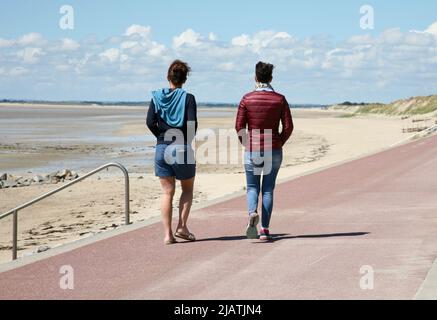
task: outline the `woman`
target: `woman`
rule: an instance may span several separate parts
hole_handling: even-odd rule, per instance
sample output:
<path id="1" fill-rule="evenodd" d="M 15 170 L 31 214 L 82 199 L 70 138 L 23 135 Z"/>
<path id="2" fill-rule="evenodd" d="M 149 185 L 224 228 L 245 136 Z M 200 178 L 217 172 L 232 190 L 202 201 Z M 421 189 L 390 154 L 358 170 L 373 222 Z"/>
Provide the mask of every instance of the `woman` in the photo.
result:
<path id="1" fill-rule="evenodd" d="M 268 241 L 272 239 L 269 229 L 273 206 L 273 196 L 276 180 L 282 161 L 282 148 L 293 132 L 293 123 L 288 102 L 284 96 L 275 92 L 271 85 L 274 65 L 260 62 L 256 66 L 256 89 L 252 92 L 245 95 L 242 99 L 239 106 L 236 121 L 236 129 L 240 140 L 245 147 L 245 166 L 247 185 L 247 200 L 249 220 L 246 230 L 246 235 L 250 240 L 258 237 L 257 225 L 259 221 L 258 208 L 258 200 L 260 192 L 262 193 L 262 225 L 259 234 L 259 240 Z M 279 133 L 279 123 L 282 123 L 282 129 Z"/>
<path id="2" fill-rule="evenodd" d="M 161 211 L 165 233 L 164 244 L 173 244 L 177 242 L 175 237 L 190 241 L 196 241 L 195 236 L 188 230 L 187 223 L 193 199 L 193 190 L 196 168 L 193 151 L 190 144 L 194 138 L 197 127 L 197 107 L 195 97 L 182 89 L 191 70 L 187 63 L 177 60 L 169 66 L 167 77 L 170 87 L 152 92 L 152 98 L 147 115 L 147 126 L 157 139 L 155 155 L 155 175 L 159 177 L 163 193 L 161 201 Z M 172 230 L 172 204 L 175 191 L 176 180 L 180 180 L 182 191 L 179 204 L 179 221 L 175 234 Z"/>

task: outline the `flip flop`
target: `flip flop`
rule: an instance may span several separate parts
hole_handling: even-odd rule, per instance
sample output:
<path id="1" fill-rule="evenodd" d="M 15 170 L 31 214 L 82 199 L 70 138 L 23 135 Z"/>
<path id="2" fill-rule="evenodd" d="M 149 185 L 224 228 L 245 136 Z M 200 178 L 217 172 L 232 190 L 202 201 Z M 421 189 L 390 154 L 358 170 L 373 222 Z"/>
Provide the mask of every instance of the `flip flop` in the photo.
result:
<path id="1" fill-rule="evenodd" d="M 173 239 L 165 241 L 165 245 L 170 245 L 178 243 L 176 240 L 176 239 L 173 238 Z"/>
<path id="2" fill-rule="evenodd" d="M 189 241 L 194 242 L 192 241 L 196 241 L 196 239 L 194 235 L 195 234 L 189 233 L 190 234 L 185 234 L 180 232 L 176 232 L 174 235 L 179 238 Z"/>

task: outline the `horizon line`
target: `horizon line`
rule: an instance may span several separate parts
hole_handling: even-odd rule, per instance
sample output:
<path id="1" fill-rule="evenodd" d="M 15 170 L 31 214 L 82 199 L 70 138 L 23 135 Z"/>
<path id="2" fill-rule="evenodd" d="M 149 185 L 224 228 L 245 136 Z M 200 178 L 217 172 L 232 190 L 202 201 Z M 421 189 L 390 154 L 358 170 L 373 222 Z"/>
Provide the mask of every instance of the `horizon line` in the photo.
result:
<path id="1" fill-rule="evenodd" d="M 89 104 L 112 105 L 122 104 L 125 105 L 144 105 L 149 104 L 152 100 L 135 101 L 135 100 L 130 101 L 116 100 L 70 100 L 32 99 L 0 99 L 0 103 L 48 103 L 53 104 L 57 103 L 62 104 L 75 104 L 84 104 L 91 105 Z M 227 105 L 234 106 L 238 106 L 240 102 L 209 102 L 201 101 L 196 104 L 201 105 L 213 105 L 222 106 Z M 291 106 L 295 105 L 304 106 L 328 106 L 334 104 L 308 103 L 290 103 Z"/>

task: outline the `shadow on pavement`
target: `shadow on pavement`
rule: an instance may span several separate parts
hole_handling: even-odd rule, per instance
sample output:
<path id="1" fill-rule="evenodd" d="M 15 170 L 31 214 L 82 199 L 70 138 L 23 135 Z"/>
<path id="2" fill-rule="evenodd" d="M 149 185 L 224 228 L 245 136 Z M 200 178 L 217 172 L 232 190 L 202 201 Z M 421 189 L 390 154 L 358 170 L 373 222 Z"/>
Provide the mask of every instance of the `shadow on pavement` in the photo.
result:
<path id="1" fill-rule="evenodd" d="M 304 235 L 293 236 L 289 235 L 277 234 L 273 234 L 273 242 L 281 240 L 292 239 L 313 239 L 322 238 L 343 237 L 353 237 L 364 236 L 370 234 L 369 232 L 352 232 L 348 233 L 340 233 L 324 234 Z"/>
<path id="2" fill-rule="evenodd" d="M 349 233 L 341 233 L 323 234 L 305 235 L 301 235 L 293 236 L 289 234 L 272 234 L 273 238 L 272 242 L 283 240 L 292 239 L 309 239 L 320 238 L 343 237 L 351 237 L 364 236 L 370 234 L 369 232 L 351 232 Z M 234 241 L 247 240 L 246 236 L 242 235 L 237 236 L 227 236 L 211 238 L 198 239 L 196 242 L 213 241 Z"/>
<path id="3" fill-rule="evenodd" d="M 246 236 L 242 236 L 243 235 L 239 236 L 225 236 L 221 237 L 209 238 L 200 239 L 196 240 L 196 242 L 211 241 L 232 241 L 247 240 Z"/>

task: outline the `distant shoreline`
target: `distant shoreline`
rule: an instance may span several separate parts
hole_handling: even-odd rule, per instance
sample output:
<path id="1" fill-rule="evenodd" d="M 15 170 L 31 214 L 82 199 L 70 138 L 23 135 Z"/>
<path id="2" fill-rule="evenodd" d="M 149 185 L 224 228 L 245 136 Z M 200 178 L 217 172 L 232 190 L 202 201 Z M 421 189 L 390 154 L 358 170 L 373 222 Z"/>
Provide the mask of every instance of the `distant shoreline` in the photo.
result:
<path id="1" fill-rule="evenodd" d="M 137 107 L 148 106 L 151 101 L 90 101 L 86 100 L 82 101 L 62 101 L 40 100 L 22 100 L 8 99 L 0 100 L 0 105 L 9 105 L 13 104 L 24 105 L 52 105 L 61 106 L 65 105 L 70 106 L 103 106 L 101 107 L 110 106 L 120 106 Z M 216 103 L 204 102 L 200 102 L 197 104 L 206 107 L 236 107 L 239 105 L 236 103 Z"/>
<path id="2" fill-rule="evenodd" d="M 33 107 L 31 106 L 42 107 L 42 106 L 49 107 L 51 106 L 58 107 L 66 106 L 71 107 L 71 106 L 78 107 L 132 107 L 130 108 L 139 107 L 148 107 L 151 101 L 135 102 L 122 102 L 124 101 L 116 102 L 86 101 L 55 101 L 33 100 L 10 100 L 4 99 L 0 101 L 0 106 L 24 106 Z M 198 106 L 202 108 L 213 108 L 224 109 L 222 108 L 236 109 L 239 105 L 236 103 L 217 103 L 199 102 Z M 324 109 L 329 107 L 331 105 L 311 104 L 290 104 L 290 108 L 308 109 L 313 108 L 320 108 Z"/>

